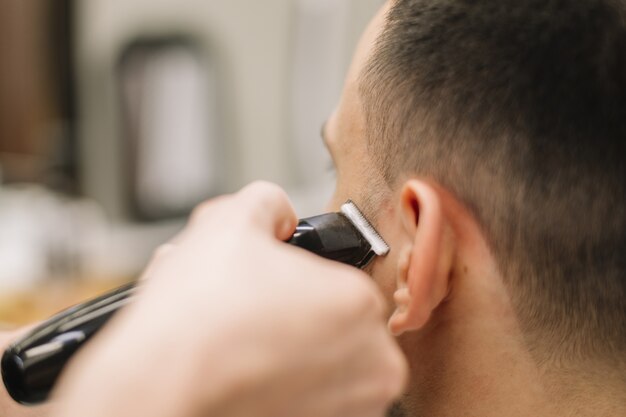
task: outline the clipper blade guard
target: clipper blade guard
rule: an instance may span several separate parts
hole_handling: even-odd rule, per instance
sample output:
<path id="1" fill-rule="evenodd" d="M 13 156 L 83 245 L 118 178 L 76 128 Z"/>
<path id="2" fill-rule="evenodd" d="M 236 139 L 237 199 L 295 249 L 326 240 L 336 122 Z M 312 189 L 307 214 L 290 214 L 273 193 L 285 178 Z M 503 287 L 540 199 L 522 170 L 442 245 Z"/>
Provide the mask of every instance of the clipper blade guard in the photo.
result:
<path id="1" fill-rule="evenodd" d="M 361 233 L 369 243 L 372 249 L 376 255 L 381 256 L 387 255 L 390 249 L 388 245 L 365 217 L 355 204 L 350 199 L 345 204 L 341 206 L 341 211 Z"/>

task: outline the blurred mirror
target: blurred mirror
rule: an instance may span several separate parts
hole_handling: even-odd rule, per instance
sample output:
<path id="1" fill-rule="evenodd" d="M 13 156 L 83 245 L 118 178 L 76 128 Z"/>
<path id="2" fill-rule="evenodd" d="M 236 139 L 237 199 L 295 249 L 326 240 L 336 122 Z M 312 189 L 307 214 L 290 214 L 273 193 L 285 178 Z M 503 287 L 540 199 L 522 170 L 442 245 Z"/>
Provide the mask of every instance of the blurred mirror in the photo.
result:
<path id="1" fill-rule="evenodd" d="M 219 102 L 217 73 L 210 56 L 186 37 L 165 37 L 149 39 L 135 40 L 123 50 L 118 68 L 123 130 L 122 139 L 122 150 L 126 156 L 125 170 L 127 171 L 129 199 L 133 216 L 139 220 L 158 220 L 186 215 L 196 204 L 220 192 L 220 156 L 224 151 L 221 142 L 224 138 L 219 129 Z"/>
<path id="2" fill-rule="evenodd" d="M 156 247 L 180 232 L 193 205 L 216 194 L 232 192 L 256 179 L 271 181 L 286 189 L 300 217 L 320 214 L 332 191 L 333 179 L 327 168 L 329 159 L 318 132 L 336 104 L 355 42 L 382 0 L 54 0 L 4 0 L 0 2 L 0 248 L 0 327 L 4 323 L 24 323 L 43 317 L 87 297 L 137 278 Z"/>

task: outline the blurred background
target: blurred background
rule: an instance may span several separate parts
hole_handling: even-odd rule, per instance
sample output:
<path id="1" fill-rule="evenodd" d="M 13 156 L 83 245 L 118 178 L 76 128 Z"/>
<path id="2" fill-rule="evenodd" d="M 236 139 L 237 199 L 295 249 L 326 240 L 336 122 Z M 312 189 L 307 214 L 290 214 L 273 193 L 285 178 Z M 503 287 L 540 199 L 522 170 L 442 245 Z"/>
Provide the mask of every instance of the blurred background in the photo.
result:
<path id="1" fill-rule="evenodd" d="M 332 191 L 332 176 L 328 171 L 329 159 L 319 136 L 321 126 L 337 101 L 354 45 L 382 0 L 55 0 L 2 0 L 0 10 L 0 327 L 9 327 L 43 318 L 66 306 L 137 278 L 154 249 L 181 229 L 192 207 L 208 197 L 236 190 L 256 178 L 280 183 L 289 193 L 301 217 L 319 213 Z"/>

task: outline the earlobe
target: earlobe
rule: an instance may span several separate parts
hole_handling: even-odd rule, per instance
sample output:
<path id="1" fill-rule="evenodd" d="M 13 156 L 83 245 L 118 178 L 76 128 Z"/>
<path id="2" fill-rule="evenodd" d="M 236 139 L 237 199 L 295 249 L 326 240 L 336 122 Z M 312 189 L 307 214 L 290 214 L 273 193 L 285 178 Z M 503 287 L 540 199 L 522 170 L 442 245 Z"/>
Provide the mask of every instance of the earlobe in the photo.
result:
<path id="1" fill-rule="evenodd" d="M 410 235 L 411 246 L 403 248 L 398 260 L 397 279 L 397 290 L 394 296 L 396 310 L 388 322 L 390 330 L 395 336 L 405 332 L 419 329 L 425 325 L 434 309 L 444 300 L 448 292 L 450 275 L 454 254 L 454 239 L 439 194 L 433 185 L 421 180 L 410 180 L 404 186 L 401 194 L 400 209 L 405 233 Z"/>

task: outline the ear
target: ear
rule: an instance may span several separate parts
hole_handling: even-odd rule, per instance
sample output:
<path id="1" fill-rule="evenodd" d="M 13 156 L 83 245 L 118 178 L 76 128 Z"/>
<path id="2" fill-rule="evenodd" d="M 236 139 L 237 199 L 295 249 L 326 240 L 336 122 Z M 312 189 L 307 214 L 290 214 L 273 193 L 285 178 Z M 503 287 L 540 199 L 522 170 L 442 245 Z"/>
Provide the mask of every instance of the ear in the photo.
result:
<path id="1" fill-rule="evenodd" d="M 439 194 L 435 186 L 425 181 L 413 179 L 405 183 L 401 192 L 400 211 L 404 232 L 408 234 L 410 244 L 403 248 L 399 258 L 397 277 L 397 290 L 394 296 L 397 308 L 389 321 L 389 328 L 394 335 L 399 335 L 405 332 L 420 329 L 426 324 L 433 310 L 442 303 L 448 294 L 450 277 L 453 265 L 455 252 L 454 237 Z"/>

